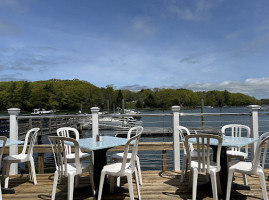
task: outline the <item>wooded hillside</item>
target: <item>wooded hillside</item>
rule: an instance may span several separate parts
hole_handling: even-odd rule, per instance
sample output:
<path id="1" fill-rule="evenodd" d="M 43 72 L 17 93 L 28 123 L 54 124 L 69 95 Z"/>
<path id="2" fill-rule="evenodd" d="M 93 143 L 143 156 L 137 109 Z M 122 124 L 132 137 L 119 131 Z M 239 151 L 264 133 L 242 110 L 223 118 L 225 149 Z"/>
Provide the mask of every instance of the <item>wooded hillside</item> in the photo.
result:
<path id="1" fill-rule="evenodd" d="M 239 93 L 231 93 L 227 91 L 219 91 L 197 92 L 185 89 L 164 89 L 156 88 L 152 90 L 150 89 L 144 89 L 138 92 L 134 92 L 127 90 L 122 90 L 114 89 L 112 85 L 109 85 L 104 88 L 100 88 L 88 82 L 76 79 L 72 80 L 65 80 L 51 79 L 51 80 L 31 82 L 23 81 L 0 82 L 0 110 L 5 111 L 9 108 L 14 107 L 21 108 L 22 111 L 27 111 L 32 112 L 34 108 L 54 109 L 58 110 L 79 111 L 82 107 L 84 112 L 89 112 L 91 107 L 97 106 L 104 110 L 116 108 L 122 106 L 122 99 L 125 99 L 125 108 L 169 108 L 174 105 L 189 106 L 199 106 L 203 98 L 205 106 L 240 106 L 254 104 L 260 104 L 260 101 L 252 97 Z"/>

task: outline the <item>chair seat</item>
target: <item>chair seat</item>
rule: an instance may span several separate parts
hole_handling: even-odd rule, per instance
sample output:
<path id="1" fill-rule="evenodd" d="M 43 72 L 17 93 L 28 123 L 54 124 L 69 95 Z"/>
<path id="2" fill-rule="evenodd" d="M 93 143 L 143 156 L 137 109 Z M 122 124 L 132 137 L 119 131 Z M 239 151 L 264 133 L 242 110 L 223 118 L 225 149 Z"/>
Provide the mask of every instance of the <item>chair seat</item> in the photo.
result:
<path id="1" fill-rule="evenodd" d="M 259 172 L 263 173 L 263 168 L 261 166 L 257 166 L 257 170 L 255 174 L 253 171 L 253 164 L 250 162 L 240 161 L 230 166 L 229 169 L 232 170 L 242 173 L 251 175 L 253 174 L 258 175 Z"/>
<path id="2" fill-rule="evenodd" d="M 16 154 L 18 155 L 13 155 L 4 157 L 3 160 L 5 161 L 14 162 L 18 162 L 18 163 L 27 161 L 29 160 L 27 156 L 27 154 Z"/>
<path id="3" fill-rule="evenodd" d="M 216 162 L 212 162 L 211 160 L 209 168 L 210 170 L 214 170 L 217 169 L 217 163 Z M 199 163 L 198 162 L 194 160 L 195 161 L 191 161 L 191 168 L 198 168 L 199 167 Z M 203 167 L 202 163 L 200 163 L 200 167 L 202 168 Z M 207 168 L 207 164 L 205 164 L 205 168 Z"/>
<path id="4" fill-rule="evenodd" d="M 79 156 L 81 160 L 87 159 L 91 157 L 91 154 L 82 152 L 81 153 L 80 151 Z M 73 153 L 69 154 L 67 154 L 66 157 L 68 160 L 72 160 L 75 159 L 75 154 Z"/>
<path id="5" fill-rule="evenodd" d="M 68 163 L 67 165 L 67 169 L 68 173 L 72 173 L 77 171 L 76 164 L 74 163 Z M 81 164 L 82 173 L 87 172 L 90 165 L 91 164 L 88 164 L 83 162 L 79 163 Z"/>
<path id="6" fill-rule="evenodd" d="M 115 153 L 114 155 L 113 153 L 111 157 L 114 159 L 120 159 L 118 160 L 123 159 L 123 153 Z M 127 160 L 130 160 L 132 155 L 133 154 L 129 153 L 127 155 Z"/>
<path id="7" fill-rule="evenodd" d="M 108 175 L 120 176 L 124 176 L 124 174 L 120 175 L 122 174 L 119 174 L 121 169 L 122 163 L 112 163 L 114 164 L 109 164 L 103 167 L 103 171 L 106 171 Z M 129 163 L 126 164 L 125 172 L 127 172 L 131 173 L 131 168 L 129 168 Z"/>
<path id="8" fill-rule="evenodd" d="M 237 162 L 237 163 L 231 166 L 230 169 L 234 168 L 232 169 L 238 169 L 251 170 L 252 166 L 252 163 L 250 162 Z"/>
<path id="9" fill-rule="evenodd" d="M 198 157 L 198 152 L 195 150 L 190 153 L 190 154 L 192 158 Z M 200 158 L 202 156 L 202 152 L 200 152 Z M 207 154 L 205 151 L 205 156 L 207 156 Z"/>
<path id="10" fill-rule="evenodd" d="M 232 157 L 242 158 L 246 159 L 248 156 L 248 154 L 244 152 L 239 151 L 227 150 L 227 156 Z"/>

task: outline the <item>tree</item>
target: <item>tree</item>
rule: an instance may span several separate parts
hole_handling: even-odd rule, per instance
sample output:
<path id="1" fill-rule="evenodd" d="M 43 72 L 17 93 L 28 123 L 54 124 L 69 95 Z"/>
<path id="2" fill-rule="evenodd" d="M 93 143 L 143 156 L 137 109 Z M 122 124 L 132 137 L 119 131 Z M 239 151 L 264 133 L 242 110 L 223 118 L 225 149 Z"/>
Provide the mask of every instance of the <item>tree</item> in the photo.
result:
<path id="1" fill-rule="evenodd" d="M 143 102 L 139 99 L 138 99 L 135 105 L 136 105 L 137 108 L 143 108 Z"/>
<path id="2" fill-rule="evenodd" d="M 30 98 L 31 90 L 30 92 L 29 82 L 25 81 L 24 80 L 23 85 L 21 91 L 21 96 L 20 94 L 21 100 L 20 98 L 21 105 L 21 109 L 23 110 L 27 110 L 30 104 Z"/>
<path id="3" fill-rule="evenodd" d="M 122 103 L 123 97 L 121 90 L 119 90 L 118 93 L 116 101 L 116 107 L 121 107 Z"/>
<path id="4" fill-rule="evenodd" d="M 144 101 L 145 106 L 151 108 L 157 107 L 156 106 L 156 104 L 154 96 L 151 94 L 148 95 L 148 96 Z"/>

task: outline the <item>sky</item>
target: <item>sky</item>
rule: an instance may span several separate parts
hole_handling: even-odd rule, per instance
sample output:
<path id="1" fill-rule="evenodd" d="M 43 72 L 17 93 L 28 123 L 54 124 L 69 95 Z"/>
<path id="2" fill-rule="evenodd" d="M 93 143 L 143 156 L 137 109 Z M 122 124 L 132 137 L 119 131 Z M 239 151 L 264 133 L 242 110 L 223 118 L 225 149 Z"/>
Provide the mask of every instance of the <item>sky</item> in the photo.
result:
<path id="1" fill-rule="evenodd" d="M 269 98 L 269 0 L 141 0 L 0 0 L 0 81 L 15 81 L 20 80 L 33 81 L 55 79 L 69 80 L 76 79 L 87 81 L 99 87 L 105 87 L 112 84 L 115 89 L 128 89 L 134 91 L 150 88 L 184 88 L 196 91 L 221 90 L 227 90 L 234 93 L 240 92 L 254 97 L 258 99 Z"/>

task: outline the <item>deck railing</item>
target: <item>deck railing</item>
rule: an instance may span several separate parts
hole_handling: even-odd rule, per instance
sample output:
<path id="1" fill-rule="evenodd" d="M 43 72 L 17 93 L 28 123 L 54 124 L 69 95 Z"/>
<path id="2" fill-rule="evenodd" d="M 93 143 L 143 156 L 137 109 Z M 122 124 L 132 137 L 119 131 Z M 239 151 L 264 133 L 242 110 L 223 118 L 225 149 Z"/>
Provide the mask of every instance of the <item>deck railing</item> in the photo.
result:
<path id="1" fill-rule="evenodd" d="M 42 116 L 23 116 L 19 115 L 21 109 L 13 108 L 8 110 L 10 117 L 0 117 L 0 119 L 9 118 L 9 128 L 10 138 L 18 139 L 18 120 L 29 120 L 30 124 L 28 128 L 32 128 L 30 127 L 33 126 L 35 120 L 40 120 L 41 131 L 44 129 L 42 121 L 44 119 L 49 119 L 49 127 L 46 127 L 50 133 L 52 125 L 55 120 L 62 120 L 62 123 L 54 122 L 54 129 L 63 126 L 68 126 L 69 121 L 74 124 L 77 119 L 86 118 L 88 119 L 90 117 L 92 121 L 92 136 L 95 137 L 99 134 L 99 124 L 98 120 L 100 117 L 109 116 L 114 117 L 116 116 L 127 117 L 131 116 L 136 117 L 171 117 L 171 130 L 173 137 L 173 142 L 165 144 L 165 149 L 159 145 L 164 145 L 164 143 L 157 144 L 153 142 L 142 144 L 143 148 L 151 150 L 150 149 L 158 150 L 162 151 L 163 163 L 163 168 L 165 168 L 166 158 L 166 150 L 173 150 L 173 170 L 180 170 L 180 150 L 183 150 L 179 142 L 179 138 L 178 131 L 175 127 L 179 124 L 183 124 L 185 123 L 184 119 L 188 119 L 190 117 L 207 117 L 218 116 L 223 117 L 230 116 L 234 117 L 241 116 L 246 116 L 249 122 L 248 124 L 251 128 L 252 137 L 259 137 L 259 132 L 258 115 L 263 113 L 258 113 L 260 110 L 260 106 L 252 105 L 248 106 L 249 112 L 241 113 L 191 113 L 181 112 L 180 107 L 178 106 L 173 106 L 171 114 L 137 114 L 127 115 L 129 114 L 121 115 L 110 114 L 102 115 L 98 115 L 99 108 L 94 106 L 91 110 L 92 114 L 84 115 L 64 115 Z M 43 153 L 44 148 L 49 152 L 51 151 L 46 147 L 37 145 L 36 152 L 40 155 L 38 160 L 42 160 Z M 18 151 L 17 147 L 10 147 L 10 155 L 17 153 Z M 254 152 L 254 146 L 253 144 L 252 152 Z M 42 166 L 39 170 L 42 171 Z M 16 171 L 14 168 L 14 174 Z M 146 148 L 145 145 L 149 146 Z"/>
<path id="2" fill-rule="evenodd" d="M 147 152 L 152 151 L 160 151 L 161 153 L 161 170 L 166 171 L 168 170 L 167 151 L 172 151 L 173 149 L 173 143 L 171 142 L 140 142 L 139 145 L 139 151 Z M 42 174 L 43 174 L 47 171 L 51 172 L 55 170 L 54 168 L 52 169 L 45 169 L 45 154 L 50 154 L 52 153 L 52 149 L 50 145 L 48 144 L 38 144 L 34 146 L 34 150 L 33 151 L 36 158 L 36 163 L 37 173 Z M 123 146 L 120 146 L 109 149 L 108 155 L 114 152 L 115 151 L 124 151 L 124 147 Z M 4 154 L 8 154 L 9 150 L 9 147 L 6 147 L 4 153 Z M 18 147 L 18 151 L 21 151 L 23 147 L 24 146 L 20 145 Z M 183 144 L 181 141 L 179 144 L 180 148 L 183 148 Z"/>
<path id="3" fill-rule="evenodd" d="M 172 150 L 173 150 L 173 146 L 172 142 L 141 142 L 139 145 L 139 151 L 161 151 L 162 153 L 162 170 L 166 171 L 167 169 L 167 159 L 166 154 L 167 156 L 167 151 Z M 34 146 L 34 150 L 33 151 L 37 156 L 36 163 L 37 161 L 37 173 L 43 174 L 45 171 L 45 154 L 47 154 L 52 153 L 52 149 L 50 145 L 48 144 L 38 144 Z M 120 147 L 115 147 L 109 150 L 109 153 L 115 151 L 124 151 L 124 147 L 122 146 L 118 146 Z M 4 153 L 4 154 L 8 154 L 9 151 L 9 147 L 6 147 Z M 21 151 L 23 147 L 22 145 L 18 145 L 18 151 Z"/>

